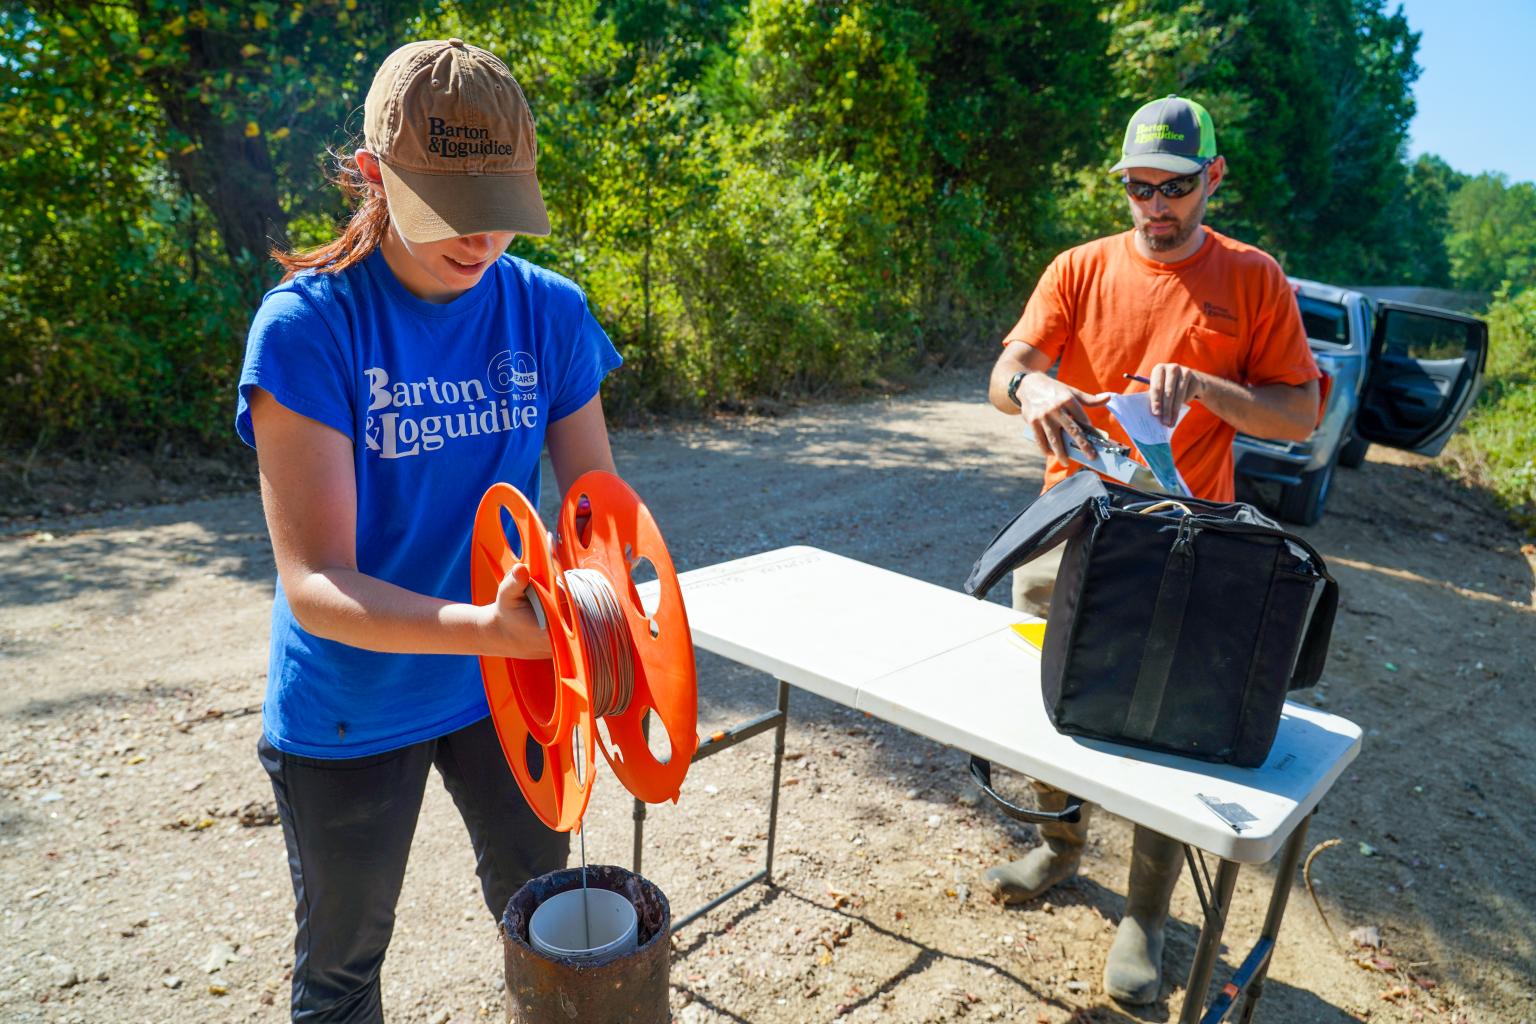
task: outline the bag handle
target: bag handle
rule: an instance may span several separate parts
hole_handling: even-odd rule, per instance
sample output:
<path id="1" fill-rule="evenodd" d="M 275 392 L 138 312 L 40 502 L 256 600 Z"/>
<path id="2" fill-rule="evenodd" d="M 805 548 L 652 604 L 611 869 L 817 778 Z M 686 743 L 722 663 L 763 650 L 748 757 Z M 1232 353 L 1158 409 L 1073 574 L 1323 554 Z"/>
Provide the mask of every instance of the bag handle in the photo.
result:
<path id="1" fill-rule="evenodd" d="M 1187 516 L 1194 514 L 1189 507 L 1182 502 L 1171 499 L 1165 499 L 1148 506 L 1135 509 L 1139 514 L 1151 514 L 1175 507 L 1180 510 Z"/>
<path id="2" fill-rule="evenodd" d="M 1053 812 L 1021 807 L 1005 799 L 992 787 L 990 761 L 971 754 L 969 765 L 971 777 L 988 797 L 1009 817 L 1021 821 L 1039 824 L 1063 822 L 1074 823 L 1080 821 L 1084 800 L 1068 793 L 1066 806 L 1060 812 Z"/>
<path id="3" fill-rule="evenodd" d="M 1185 518 L 1179 522 L 1176 538 L 1166 558 L 1135 684 L 1122 726 L 1125 737 L 1144 742 L 1150 740 L 1160 715 L 1181 633 L 1190 594 L 1195 560 L 1191 519 Z"/>
<path id="4" fill-rule="evenodd" d="M 1320 570 L 1325 585 L 1309 622 L 1292 677 L 1287 686 L 1288 690 L 1306 689 L 1315 685 L 1321 677 L 1325 662 L 1339 600 L 1338 586 L 1333 577 L 1324 570 Z"/>

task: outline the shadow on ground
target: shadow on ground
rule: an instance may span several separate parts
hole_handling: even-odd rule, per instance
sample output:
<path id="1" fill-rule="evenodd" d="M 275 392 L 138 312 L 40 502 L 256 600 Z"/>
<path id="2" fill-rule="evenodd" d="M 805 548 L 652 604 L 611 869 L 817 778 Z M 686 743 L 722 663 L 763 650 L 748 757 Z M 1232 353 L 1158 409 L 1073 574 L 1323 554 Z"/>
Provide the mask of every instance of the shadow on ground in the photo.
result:
<path id="1" fill-rule="evenodd" d="M 1165 967 L 1168 977 L 1159 1001 L 1144 1007 L 1125 1007 L 1099 994 L 1098 1005 L 1080 1007 L 1062 1000 L 1050 989 L 1044 989 L 982 957 L 970 956 L 893 931 L 867 916 L 844 909 L 829 910 L 823 901 L 777 884 L 729 913 L 719 910 L 674 938 L 674 989 L 730 1021 L 750 1021 L 751 1007 L 734 1007 L 676 979 L 687 972 L 690 957 L 752 917 L 773 910 L 781 900 L 796 901 L 823 913 L 829 913 L 905 948 L 909 956 L 901 966 L 835 1008 L 838 1018 L 880 1001 L 942 961 L 1002 979 L 1034 1013 L 1047 1008 L 1071 1014 L 1072 1023 L 1131 1024 L 1135 1022 L 1168 1022 L 1183 1000 L 1183 975 L 1192 957 L 1199 926 L 1181 921 L 1169 921 Z M 1329 1024 L 1357 1021 L 1357 1016 L 1302 989 L 1272 980 L 1264 985 L 1259 1006 L 1261 1019 Z M 1059 906 L 1085 904 L 1118 917 L 1124 899 L 1099 885 L 1079 879 L 1053 898 Z M 1231 969 L 1219 964 L 1210 990 L 1214 993 L 1231 977 Z"/>
<path id="2" fill-rule="evenodd" d="M 1326 801 L 1311 835 L 1346 840 L 1316 865 L 1324 896 L 1345 917 L 1334 925 L 1380 924 L 1388 936 L 1422 936 L 1429 948 L 1415 950 L 1439 975 L 1476 988 L 1482 969 L 1517 979 L 1536 977 L 1530 922 L 1536 919 L 1536 762 L 1531 723 L 1536 722 L 1536 618 L 1532 615 L 1533 566 L 1486 496 L 1443 477 L 1425 464 L 1371 460 L 1357 471 L 1339 471 L 1323 522 L 1300 531 L 1321 549 L 1341 582 L 1342 606 L 1324 686 L 1303 697 L 1358 722 L 1368 734 L 1361 758 Z M 656 514 L 680 571 L 791 544 L 811 544 L 956 590 L 993 534 L 1039 491 L 1039 461 L 999 447 L 998 434 L 970 438 L 913 424 L 921 419 L 969 416 L 977 396 L 905 398 L 898 408 L 875 401 L 778 420 L 618 434 L 619 465 Z M 274 575 L 256 495 L 58 521 L 52 543 L 14 534 L 0 539 L 0 609 L 45 606 L 90 595 L 128 609 L 148 591 L 184 580 L 190 570 L 246 582 L 267 582 Z M 849 729 L 886 742 L 869 752 L 870 770 L 922 791 L 919 799 L 950 803 L 969 788 L 960 754 L 935 767 L 936 746 L 797 691 L 791 703 L 791 722 Z M 701 657 L 700 729 L 730 724 L 773 705 L 771 680 Z M 1302 991 L 1271 983 L 1265 995 L 1265 1017 L 1329 1022 L 1352 1018 Z M 897 979 L 948 953 L 918 945 Z M 1115 894 L 1091 890 L 1077 893 L 1107 915 L 1119 912 Z M 1174 935 L 1174 952 L 1187 963 L 1193 934 L 1182 924 Z M 25 714 L 58 711 L 40 696 Z M 1090 1020 L 1158 1019 L 1115 1016 L 1106 1008 Z M 24 646 L 1 648 L 8 658 L 26 654 Z M 1010 836 L 1000 821 L 984 826 Z M 1363 842 L 1375 855 L 1351 853 Z"/>

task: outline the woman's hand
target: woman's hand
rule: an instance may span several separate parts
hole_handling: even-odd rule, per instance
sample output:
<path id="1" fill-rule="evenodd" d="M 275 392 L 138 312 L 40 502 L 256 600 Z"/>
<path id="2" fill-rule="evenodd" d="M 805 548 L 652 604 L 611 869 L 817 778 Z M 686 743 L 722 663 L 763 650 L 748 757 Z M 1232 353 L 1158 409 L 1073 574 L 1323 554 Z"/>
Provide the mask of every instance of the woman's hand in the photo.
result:
<path id="1" fill-rule="evenodd" d="M 485 606 L 486 652 L 492 656 L 522 659 L 549 659 L 552 653 L 549 635 L 542 621 L 548 614 L 542 615 L 533 608 L 538 596 L 528 594 L 529 570 L 519 562 L 500 582 L 495 603 Z"/>

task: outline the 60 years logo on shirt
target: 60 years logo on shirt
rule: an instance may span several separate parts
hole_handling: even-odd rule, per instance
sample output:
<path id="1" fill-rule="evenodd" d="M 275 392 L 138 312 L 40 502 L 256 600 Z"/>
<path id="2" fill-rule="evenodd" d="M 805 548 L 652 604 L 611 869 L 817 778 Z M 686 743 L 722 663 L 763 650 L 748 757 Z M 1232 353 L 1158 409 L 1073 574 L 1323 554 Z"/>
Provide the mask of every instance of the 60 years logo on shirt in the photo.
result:
<path id="1" fill-rule="evenodd" d="M 385 459 L 399 459 L 441 449 L 447 441 L 537 426 L 537 364 L 531 353 L 502 350 L 492 359 L 487 372 L 488 389 L 479 379 L 441 380 L 432 375 L 417 381 L 392 381 L 386 368 L 372 367 L 363 371 L 370 400 L 365 431 L 366 448 Z M 510 397 L 492 398 L 491 393 Z"/>
<path id="2" fill-rule="evenodd" d="M 515 389 L 532 390 L 537 386 L 537 370 L 536 363 L 532 355 L 522 351 L 514 353 L 509 350 L 504 350 L 493 359 L 488 370 L 488 377 L 494 390 L 505 393 Z"/>

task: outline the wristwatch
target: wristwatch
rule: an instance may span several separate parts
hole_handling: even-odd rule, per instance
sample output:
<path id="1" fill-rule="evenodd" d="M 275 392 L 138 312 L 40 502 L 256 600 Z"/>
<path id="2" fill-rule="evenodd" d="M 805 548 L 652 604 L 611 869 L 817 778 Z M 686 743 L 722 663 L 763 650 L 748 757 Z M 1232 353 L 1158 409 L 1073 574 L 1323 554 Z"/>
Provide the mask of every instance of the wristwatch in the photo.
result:
<path id="1" fill-rule="evenodd" d="M 1029 371 L 1019 371 L 1010 378 L 1006 391 L 1008 398 L 1017 406 L 1022 407 L 1022 403 L 1017 394 L 1018 389 L 1023 379 L 1027 376 Z"/>

